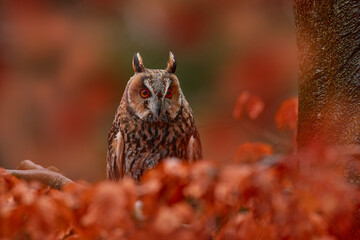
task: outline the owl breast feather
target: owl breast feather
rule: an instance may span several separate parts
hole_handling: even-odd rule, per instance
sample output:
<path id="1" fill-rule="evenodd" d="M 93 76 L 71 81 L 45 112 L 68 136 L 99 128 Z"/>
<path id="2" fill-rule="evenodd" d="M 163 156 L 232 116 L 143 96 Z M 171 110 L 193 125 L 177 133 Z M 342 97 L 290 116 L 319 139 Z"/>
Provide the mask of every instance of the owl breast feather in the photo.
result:
<path id="1" fill-rule="evenodd" d="M 125 164 L 124 169 L 125 175 L 129 175 L 134 179 L 139 180 L 141 175 L 147 170 L 152 168 L 158 164 L 162 160 L 169 157 L 174 157 L 180 159 L 186 159 L 187 154 L 186 152 L 187 144 L 192 133 L 192 121 L 187 120 L 182 117 L 178 117 L 174 121 L 170 121 L 166 123 L 162 122 L 150 122 L 136 121 L 135 125 L 131 127 L 122 126 L 121 129 L 128 129 L 123 132 L 125 145 Z"/>

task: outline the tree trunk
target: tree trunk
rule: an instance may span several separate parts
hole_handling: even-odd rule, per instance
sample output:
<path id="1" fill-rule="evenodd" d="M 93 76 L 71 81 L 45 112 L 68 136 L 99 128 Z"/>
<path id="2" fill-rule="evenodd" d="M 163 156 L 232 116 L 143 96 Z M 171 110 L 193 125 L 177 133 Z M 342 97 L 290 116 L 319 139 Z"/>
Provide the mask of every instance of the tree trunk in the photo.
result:
<path id="1" fill-rule="evenodd" d="M 300 148 L 314 142 L 319 142 L 331 145 L 360 144 L 360 0 L 294 0 L 294 10 L 299 56 L 299 112 L 297 141 Z"/>

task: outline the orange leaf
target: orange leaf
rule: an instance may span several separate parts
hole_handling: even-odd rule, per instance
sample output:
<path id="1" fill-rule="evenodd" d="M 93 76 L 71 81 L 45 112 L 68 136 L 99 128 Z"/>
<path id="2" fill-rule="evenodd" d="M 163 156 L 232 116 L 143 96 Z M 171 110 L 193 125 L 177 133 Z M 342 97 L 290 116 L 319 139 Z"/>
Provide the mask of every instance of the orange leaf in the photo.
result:
<path id="1" fill-rule="evenodd" d="M 250 93 L 245 91 L 238 96 L 233 113 L 234 118 L 238 120 L 240 120 L 242 117 L 244 106 L 250 97 Z"/>
<path id="2" fill-rule="evenodd" d="M 244 109 L 246 104 L 246 111 L 249 118 L 254 120 L 255 119 L 261 114 L 264 109 L 264 103 L 260 97 L 253 95 L 246 91 L 244 91 L 238 96 L 233 113 L 233 117 L 238 120 L 242 119 Z"/>
<path id="3" fill-rule="evenodd" d="M 264 103 L 260 97 L 254 95 L 250 97 L 247 104 L 247 113 L 250 119 L 254 120 L 255 119 L 261 114 L 264 109 L 265 104 Z"/>
<path id="4" fill-rule="evenodd" d="M 297 126 L 298 110 L 298 99 L 297 97 L 293 97 L 284 101 L 280 106 L 275 116 L 275 121 L 276 125 L 279 130 L 284 130 L 287 128 L 292 129 L 290 130 L 295 130 Z"/>
<path id="5" fill-rule="evenodd" d="M 237 162 L 255 162 L 259 160 L 265 156 L 272 155 L 273 151 L 272 146 L 269 145 L 264 143 L 255 143 L 247 142 L 242 144 L 236 149 L 236 151 L 234 157 L 234 161 Z"/>

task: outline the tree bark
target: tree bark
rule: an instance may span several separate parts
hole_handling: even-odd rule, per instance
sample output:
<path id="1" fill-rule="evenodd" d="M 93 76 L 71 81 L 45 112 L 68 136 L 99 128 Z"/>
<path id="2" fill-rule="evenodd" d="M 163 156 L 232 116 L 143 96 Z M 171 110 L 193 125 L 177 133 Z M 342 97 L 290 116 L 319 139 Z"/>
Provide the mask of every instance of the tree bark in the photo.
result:
<path id="1" fill-rule="evenodd" d="M 299 57 L 299 111 L 297 140 L 299 149 L 314 142 L 320 142 L 325 144 L 334 145 L 359 144 L 360 140 L 360 0 L 294 0 L 294 11 Z"/>

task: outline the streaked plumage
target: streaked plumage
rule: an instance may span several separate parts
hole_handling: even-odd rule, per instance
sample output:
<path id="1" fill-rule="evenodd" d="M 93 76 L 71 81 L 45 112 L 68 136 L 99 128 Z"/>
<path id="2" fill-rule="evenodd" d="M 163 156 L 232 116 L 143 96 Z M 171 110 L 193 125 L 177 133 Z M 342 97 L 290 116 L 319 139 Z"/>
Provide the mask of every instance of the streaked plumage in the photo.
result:
<path id="1" fill-rule="evenodd" d="M 108 179 L 116 180 L 125 176 L 129 176 L 139 181 L 142 175 L 145 171 L 154 167 L 163 159 L 170 157 L 174 157 L 192 162 L 202 157 L 200 138 L 194 122 L 192 111 L 181 90 L 179 82 L 174 73 L 176 69 L 176 60 L 170 51 L 169 61 L 166 70 L 152 69 L 146 69 L 139 53 L 135 54 L 133 60 L 133 66 L 135 73 L 128 82 L 116 114 L 108 136 L 107 169 L 107 175 Z"/>

